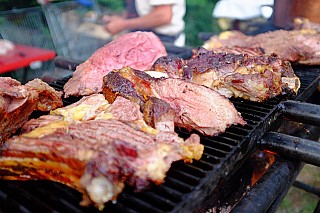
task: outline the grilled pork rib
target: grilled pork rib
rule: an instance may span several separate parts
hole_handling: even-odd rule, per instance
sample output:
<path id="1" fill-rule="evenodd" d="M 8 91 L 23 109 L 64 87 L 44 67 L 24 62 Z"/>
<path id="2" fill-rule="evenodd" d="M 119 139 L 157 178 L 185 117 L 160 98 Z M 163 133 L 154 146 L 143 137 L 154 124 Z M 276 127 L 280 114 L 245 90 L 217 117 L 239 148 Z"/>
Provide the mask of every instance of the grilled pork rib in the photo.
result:
<path id="1" fill-rule="evenodd" d="M 28 119 L 32 112 L 36 110 L 47 111 L 54 109 L 63 105 L 61 97 L 62 93 L 57 92 L 47 84 L 39 79 L 35 79 L 31 81 L 24 85 L 21 85 L 21 83 L 11 78 L 7 77 L 0 77 L 0 123 L 0 143 L 2 143 L 7 139 L 21 127 Z"/>
<path id="2" fill-rule="evenodd" d="M 158 98 L 167 103 L 174 109 L 175 113 L 174 122 L 176 126 L 185 128 L 189 130 L 196 130 L 206 135 L 216 135 L 225 131 L 225 129 L 233 124 L 245 124 L 245 122 L 229 100 L 219 94 L 211 89 L 204 86 L 185 81 L 185 80 L 174 78 L 164 78 L 156 79 L 141 71 L 131 69 L 128 67 L 120 70 L 114 70 L 104 77 L 103 93 L 108 101 L 112 102 L 116 97 L 121 96 L 133 101 L 139 104 L 143 109 L 145 104 L 152 97 Z"/>
<path id="3" fill-rule="evenodd" d="M 267 99 L 272 98 L 285 92 L 290 91 L 297 93 L 300 86 L 300 82 L 288 61 L 284 61 L 274 55 L 258 55 L 252 56 L 245 54 L 221 53 L 217 53 L 213 51 L 209 51 L 203 48 L 199 48 L 195 55 L 191 59 L 184 61 L 184 64 L 172 63 L 172 59 L 165 57 L 159 58 L 155 63 L 154 67 L 156 71 L 165 72 L 169 71 L 170 73 L 174 72 L 171 70 L 177 70 L 176 73 L 181 73 L 180 78 L 186 79 L 198 84 L 209 87 L 217 91 L 221 94 L 227 97 L 239 97 L 253 101 L 263 101 Z"/>
<path id="4" fill-rule="evenodd" d="M 72 96 L 82 96 L 100 92 L 102 87 L 102 77 L 114 69 L 120 69 L 126 66 L 141 70 L 148 70 L 159 57 L 167 55 L 167 53 L 164 46 L 158 37 L 151 32 L 132 32 L 119 37 L 99 49 L 86 61 L 78 66 L 71 79 L 64 86 L 65 97 Z"/>
<path id="5" fill-rule="evenodd" d="M 210 39 L 203 44 L 203 47 L 209 50 L 219 51 L 219 52 L 223 51 L 227 52 L 235 47 L 237 48 L 241 47 L 250 48 L 259 48 L 263 50 L 266 54 L 277 54 L 282 60 L 286 60 L 295 63 L 310 65 L 320 65 L 320 46 L 319 42 L 320 36 L 320 32 L 316 30 L 309 29 L 304 29 L 302 30 L 294 30 L 290 31 L 282 30 L 277 30 L 256 35 L 252 36 L 245 35 L 238 31 L 229 31 L 223 32 L 219 35 L 212 36 Z"/>
<path id="6" fill-rule="evenodd" d="M 1 149 L 0 167 L 2 178 L 9 180 L 21 180 L 44 179 L 59 182 L 74 188 L 83 194 L 82 205 L 94 204 L 97 208 L 102 209 L 106 201 L 115 200 L 126 184 L 134 187 L 138 191 L 148 188 L 151 183 L 159 184 L 163 182 L 166 173 L 173 162 L 181 159 L 191 163 L 193 159 L 200 159 L 203 151 L 203 146 L 198 135 L 193 134 L 185 141 L 174 132 L 156 130 L 143 124 L 142 115 L 137 104 L 120 97 L 115 100 L 116 108 L 108 103 L 101 94 L 84 97 L 79 103 L 53 111 L 49 117 L 44 116 L 40 119 L 33 119 L 24 125 L 24 134 L 9 139 Z M 48 118 L 50 122 L 44 122 Z"/>

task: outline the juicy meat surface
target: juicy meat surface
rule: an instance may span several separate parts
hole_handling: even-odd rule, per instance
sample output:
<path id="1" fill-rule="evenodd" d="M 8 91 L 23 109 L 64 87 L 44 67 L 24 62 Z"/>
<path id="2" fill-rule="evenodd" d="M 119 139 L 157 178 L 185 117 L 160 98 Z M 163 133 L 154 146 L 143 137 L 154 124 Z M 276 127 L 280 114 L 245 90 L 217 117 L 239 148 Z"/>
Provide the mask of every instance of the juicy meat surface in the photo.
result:
<path id="1" fill-rule="evenodd" d="M 57 91 L 46 83 L 39 79 L 35 79 L 31 81 L 29 81 L 24 85 L 32 90 L 34 90 L 38 93 L 39 99 L 36 110 L 45 111 L 49 111 L 53 109 L 55 109 L 62 106 L 63 105 L 61 97 L 63 92 Z"/>
<path id="2" fill-rule="evenodd" d="M 108 119 L 113 118 L 121 121 L 128 122 L 136 122 L 142 124 L 143 122 L 143 116 L 138 105 L 124 98 L 118 97 L 112 105 L 106 100 L 102 94 L 95 94 L 83 97 L 78 101 L 74 103 L 64 107 L 56 109 L 51 111 L 49 115 L 44 115 L 39 117 L 35 119 L 31 119 L 23 125 L 22 130 L 21 128 L 22 133 L 27 133 L 37 128 L 50 125 L 54 123 L 62 121 L 73 122 L 92 120 L 99 119 Z M 48 133 L 48 131 L 46 130 L 43 132 Z M 51 127 L 53 129 L 55 128 Z"/>
<path id="3" fill-rule="evenodd" d="M 174 121 L 176 114 L 174 109 L 166 102 L 158 98 L 154 97 L 150 97 L 144 104 L 142 108 L 143 110 L 144 120 L 150 125 L 156 129 L 166 131 L 174 131 Z"/>
<path id="4" fill-rule="evenodd" d="M 25 85 L 21 85 L 21 83 L 11 78 L 7 77 L 0 77 L 0 123 L 0 143 L 2 143 L 18 130 L 28 119 L 32 112 L 36 110 L 49 111 L 58 107 L 62 106 L 61 93 L 57 92 L 47 84 L 39 79 L 32 80 Z"/>
<path id="5" fill-rule="evenodd" d="M 206 86 L 215 90 L 227 97 L 239 97 L 253 101 L 262 101 L 290 91 L 296 94 L 300 86 L 299 78 L 295 75 L 290 62 L 281 60 L 277 55 L 253 54 L 247 54 L 243 52 L 251 51 L 251 49 L 243 49 L 241 54 L 237 53 L 240 48 L 234 49 L 234 53 L 228 52 L 210 51 L 204 48 L 200 48 L 194 51 L 193 57 L 180 63 L 172 63 L 173 60 L 169 57 L 162 57 L 155 62 L 154 70 L 159 72 L 180 73 L 176 77 L 188 80 L 198 84 Z M 175 58 L 175 62 L 180 60 Z"/>
<path id="6" fill-rule="evenodd" d="M 105 95 L 106 99 L 112 102 L 117 96 L 122 96 L 135 102 L 142 106 L 152 97 L 155 97 L 169 104 L 175 110 L 175 115 L 174 122 L 176 126 L 182 127 L 190 130 L 194 129 L 206 135 L 216 135 L 225 131 L 225 129 L 233 124 L 240 124 L 244 125 L 245 123 L 240 114 L 234 107 L 230 101 L 218 93 L 207 87 L 189 82 L 182 79 L 174 78 L 163 78 L 157 79 L 151 77 L 142 71 L 134 70 L 130 68 L 124 68 L 124 69 L 113 71 L 104 77 L 104 81 L 103 94 Z"/>
<path id="7" fill-rule="evenodd" d="M 200 159 L 204 148 L 200 143 L 199 135 L 193 134 L 186 140 L 179 137 L 175 132 L 154 130 L 151 126 L 148 130 L 141 122 L 142 115 L 140 111 L 136 109 L 138 105 L 126 99 L 120 97 L 115 100 L 115 107 L 107 102 L 101 94 L 84 97 L 77 103 L 53 111 L 49 118 L 45 116 L 30 121 L 25 125 L 26 133 L 9 139 L 1 149 L 0 168 L 4 175 L 0 177 L 9 180 L 21 180 L 44 179 L 59 182 L 74 188 L 83 194 L 82 205 L 94 204 L 97 208 L 102 209 L 106 201 L 115 200 L 126 184 L 132 186 L 138 191 L 148 188 L 152 183 L 159 184 L 163 182 L 166 174 L 170 167 L 172 162 L 179 160 L 190 162 L 194 159 Z M 45 123 L 46 117 L 51 121 Z M 119 115 L 121 109 L 123 115 Z M 55 115 L 57 119 L 53 119 Z"/>
<path id="8" fill-rule="evenodd" d="M 239 47 L 252 48 L 258 48 L 262 49 L 264 53 L 269 54 L 275 54 L 279 56 L 282 60 L 286 60 L 295 63 L 310 65 L 320 65 L 320 45 L 319 41 L 320 37 L 320 32 L 316 30 L 294 30 L 290 31 L 282 30 L 274 30 L 276 31 L 267 32 L 252 36 L 245 35 L 238 31 L 229 31 L 223 32 L 219 35 L 212 36 L 210 39 L 203 44 L 203 47 L 209 50 L 216 50 L 220 52 L 224 50 L 228 51 L 234 47 L 239 48 Z"/>
<path id="9" fill-rule="evenodd" d="M 217 135 L 225 131 L 230 126 L 233 124 L 239 124 L 243 125 L 246 123 L 242 118 L 240 114 L 229 100 L 209 88 L 179 79 L 172 79 L 168 78 L 161 81 L 156 81 L 153 87 L 159 97 L 163 100 L 170 104 L 171 107 L 176 111 L 175 124 L 180 127 L 190 130 L 194 129 L 205 135 Z"/>
<path id="10" fill-rule="evenodd" d="M 179 78 L 182 76 L 183 70 L 183 66 L 185 65 L 185 61 L 181 58 L 177 56 L 169 55 L 171 56 L 164 56 L 159 58 L 154 64 L 152 69 L 157 71 L 166 73 L 169 76 L 167 77 L 175 78 Z"/>
<path id="11" fill-rule="evenodd" d="M 228 97 L 240 97 L 254 101 L 263 101 L 281 94 L 288 90 L 297 93 L 300 86 L 300 82 L 297 76 L 295 75 L 290 63 L 282 60 L 278 57 L 274 55 L 266 55 L 252 56 L 245 54 L 221 53 L 217 53 L 200 48 L 195 56 L 186 62 L 183 70 L 184 78 L 188 79 L 195 83 L 209 87 Z"/>
<path id="12" fill-rule="evenodd" d="M 151 68 L 153 64 L 159 57 L 167 55 L 166 49 L 158 37 L 153 32 L 134 32 L 123 35 L 117 38 L 96 51 L 91 57 L 77 67 L 71 79 L 64 86 L 65 97 L 72 96 L 82 96 L 100 92 L 102 88 L 102 77 L 114 69 L 120 69 L 126 66 L 129 66 L 135 69 L 143 70 L 147 70 Z"/>

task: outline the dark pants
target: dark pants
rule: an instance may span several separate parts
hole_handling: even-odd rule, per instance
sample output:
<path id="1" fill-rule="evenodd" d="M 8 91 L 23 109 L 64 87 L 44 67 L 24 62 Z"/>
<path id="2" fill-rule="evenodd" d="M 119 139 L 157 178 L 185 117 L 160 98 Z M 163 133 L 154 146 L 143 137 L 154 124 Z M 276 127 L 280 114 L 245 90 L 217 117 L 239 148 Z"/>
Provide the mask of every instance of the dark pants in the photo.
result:
<path id="1" fill-rule="evenodd" d="M 154 32 L 160 39 L 162 42 L 173 43 L 174 43 L 177 38 L 179 37 L 180 33 L 176 35 L 173 36 L 165 35 Z"/>

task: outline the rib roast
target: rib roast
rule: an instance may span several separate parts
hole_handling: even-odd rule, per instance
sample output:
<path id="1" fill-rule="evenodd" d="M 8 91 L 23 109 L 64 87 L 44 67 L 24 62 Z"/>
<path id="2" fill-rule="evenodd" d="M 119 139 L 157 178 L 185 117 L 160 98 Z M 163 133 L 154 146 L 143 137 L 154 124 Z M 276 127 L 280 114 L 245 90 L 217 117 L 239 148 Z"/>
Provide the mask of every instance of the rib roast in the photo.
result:
<path id="1" fill-rule="evenodd" d="M 110 105 L 101 94 L 84 97 L 78 102 L 69 106 L 52 111 L 49 115 L 45 115 L 37 119 L 33 119 L 26 123 L 23 128 L 24 134 L 9 139 L 1 149 L 0 168 L 1 178 L 9 180 L 39 180 L 44 179 L 59 182 L 74 188 L 83 194 L 82 206 L 92 204 L 102 210 L 106 202 L 116 199 L 126 185 L 130 185 L 138 191 L 148 188 L 152 183 L 160 184 L 164 181 L 165 175 L 174 161 L 181 160 L 191 163 L 193 159 L 200 159 L 204 148 L 200 143 L 200 137 L 194 133 L 184 140 L 172 131 L 161 131 L 148 126 L 144 121 L 138 105 L 126 99 L 119 97 Z"/>

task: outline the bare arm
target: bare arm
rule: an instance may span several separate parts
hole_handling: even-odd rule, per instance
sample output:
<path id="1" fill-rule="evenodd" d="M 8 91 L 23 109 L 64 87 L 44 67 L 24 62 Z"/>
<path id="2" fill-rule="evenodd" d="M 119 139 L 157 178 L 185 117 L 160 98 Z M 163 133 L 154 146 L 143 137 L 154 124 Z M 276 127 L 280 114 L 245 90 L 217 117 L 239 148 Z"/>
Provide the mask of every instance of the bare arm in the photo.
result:
<path id="1" fill-rule="evenodd" d="M 172 18 L 172 5 L 162 5 L 160 6 L 155 6 L 152 11 L 148 14 L 144 16 L 136 18 L 130 19 L 122 19 L 124 18 L 113 16 L 103 19 L 107 22 L 104 28 L 112 34 L 116 34 L 124 30 L 137 29 L 142 29 L 140 30 L 154 28 L 160 26 L 170 23 Z"/>

